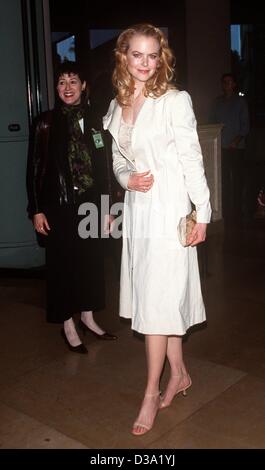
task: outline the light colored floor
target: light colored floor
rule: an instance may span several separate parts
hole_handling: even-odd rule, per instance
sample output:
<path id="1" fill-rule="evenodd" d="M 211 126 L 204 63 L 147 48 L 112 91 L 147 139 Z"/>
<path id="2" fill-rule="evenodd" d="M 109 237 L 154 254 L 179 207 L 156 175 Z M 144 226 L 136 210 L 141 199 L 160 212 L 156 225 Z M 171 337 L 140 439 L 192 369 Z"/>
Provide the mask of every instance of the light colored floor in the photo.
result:
<path id="1" fill-rule="evenodd" d="M 88 355 L 79 355 L 68 351 L 60 336 L 60 325 L 46 324 L 44 311 L 45 285 L 43 279 L 12 278 L 0 277 L 0 416 L 0 448 L 10 449 L 21 448 L 93 449 L 150 448 L 160 449 L 175 448 L 265 448 L 265 238 L 264 223 L 257 221 L 249 230 L 234 230 L 209 237 L 207 252 L 207 274 L 202 281 L 208 320 L 207 324 L 190 333 L 184 344 L 185 357 L 193 382 L 187 397 L 177 397 L 170 408 L 159 413 L 153 430 L 142 437 L 133 437 L 129 431 L 138 411 L 144 388 L 146 371 L 143 340 L 133 335 L 128 322 L 120 320 L 117 315 L 118 287 L 111 258 L 106 259 L 108 309 L 97 316 L 98 323 L 119 335 L 117 342 L 102 342 L 87 334 L 84 341 L 90 351 Z M 169 371 L 166 367 L 162 383 L 162 389 Z"/>

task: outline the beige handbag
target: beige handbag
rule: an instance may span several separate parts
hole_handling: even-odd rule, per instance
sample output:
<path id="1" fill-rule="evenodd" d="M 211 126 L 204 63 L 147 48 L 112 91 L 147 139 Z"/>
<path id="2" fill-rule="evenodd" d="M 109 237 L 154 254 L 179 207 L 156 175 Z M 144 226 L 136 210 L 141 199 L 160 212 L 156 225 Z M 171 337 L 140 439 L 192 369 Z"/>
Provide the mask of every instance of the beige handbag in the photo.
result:
<path id="1" fill-rule="evenodd" d="M 181 218 L 178 227 L 178 233 L 180 242 L 184 247 L 188 246 L 187 244 L 187 240 L 193 229 L 196 223 L 197 217 L 196 211 L 194 209 L 191 213 L 186 216 Z"/>

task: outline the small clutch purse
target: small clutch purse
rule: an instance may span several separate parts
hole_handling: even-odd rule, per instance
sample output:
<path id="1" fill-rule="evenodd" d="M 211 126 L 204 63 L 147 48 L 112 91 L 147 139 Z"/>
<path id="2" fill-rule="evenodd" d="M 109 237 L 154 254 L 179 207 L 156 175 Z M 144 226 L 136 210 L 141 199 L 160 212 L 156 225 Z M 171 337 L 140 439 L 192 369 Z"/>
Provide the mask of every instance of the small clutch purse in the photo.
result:
<path id="1" fill-rule="evenodd" d="M 177 228 L 180 242 L 185 248 L 187 245 L 187 240 L 194 227 L 196 223 L 197 217 L 196 211 L 194 209 L 191 213 L 186 216 L 181 218 Z"/>

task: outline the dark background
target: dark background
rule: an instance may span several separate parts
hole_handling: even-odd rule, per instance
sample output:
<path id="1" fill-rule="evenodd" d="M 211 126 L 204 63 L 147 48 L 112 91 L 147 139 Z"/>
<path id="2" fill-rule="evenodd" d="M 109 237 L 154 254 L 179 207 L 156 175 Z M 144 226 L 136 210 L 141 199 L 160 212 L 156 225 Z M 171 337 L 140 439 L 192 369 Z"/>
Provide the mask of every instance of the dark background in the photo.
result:
<path id="1" fill-rule="evenodd" d="M 74 0 L 70 8 L 66 7 L 65 2 L 61 0 L 50 0 L 51 28 L 53 32 L 64 31 L 75 35 L 75 46 L 76 58 L 84 64 L 93 93 L 102 100 L 102 92 L 104 88 L 106 103 L 111 96 L 111 73 L 113 66 L 113 50 L 115 46 L 115 39 L 109 41 L 95 49 L 90 49 L 89 29 L 123 29 L 137 22 L 150 22 L 160 27 L 167 27 L 169 43 L 175 53 L 176 59 L 177 82 L 180 88 L 187 88 L 187 60 L 185 46 L 185 0 L 164 0 L 159 3 L 140 1 L 129 2 L 123 1 L 93 2 L 86 0 Z M 239 60 L 236 54 L 231 54 L 231 70 L 238 78 L 240 87 L 244 92 L 249 105 L 252 123 L 258 125 L 265 120 L 265 2 L 254 0 L 245 1 L 241 0 L 230 0 L 230 7 L 231 24 L 249 25 L 242 28 L 243 57 Z M 102 113 L 105 109 L 105 104 L 102 102 Z M 56 68 L 56 58 L 54 53 L 54 65 Z"/>

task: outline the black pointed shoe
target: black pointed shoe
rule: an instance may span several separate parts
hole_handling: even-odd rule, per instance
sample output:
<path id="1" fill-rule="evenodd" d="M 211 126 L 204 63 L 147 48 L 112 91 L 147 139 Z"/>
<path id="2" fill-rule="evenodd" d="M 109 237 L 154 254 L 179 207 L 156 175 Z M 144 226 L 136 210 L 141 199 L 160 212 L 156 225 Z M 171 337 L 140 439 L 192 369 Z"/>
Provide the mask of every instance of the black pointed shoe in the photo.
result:
<path id="1" fill-rule="evenodd" d="M 110 333 L 106 332 L 102 334 L 99 334 L 92 330 L 80 319 L 79 322 L 79 327 L 83 332 L 85 335 L 88 330 L 91 334 L 92 334 L 99 340 L 103 340 L 107 341 L 112 340 L 117 340 L 118 337 L 117 336 Z"/>
<path id="2" fill-rule="evenodd" d="M 88 352 L 88 351 L 85 346 L 81 343 L 81 344 L 76 346 L 72 346 L 69 342 L 65 333 L 64 329 L 62 327 L 61 331 L 61 335 L 64 340 L 70 351 L 75 352 L 82 354 L 87 354 Z"/>

